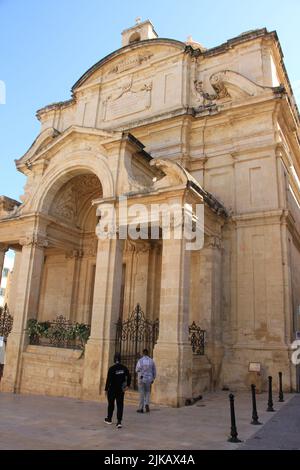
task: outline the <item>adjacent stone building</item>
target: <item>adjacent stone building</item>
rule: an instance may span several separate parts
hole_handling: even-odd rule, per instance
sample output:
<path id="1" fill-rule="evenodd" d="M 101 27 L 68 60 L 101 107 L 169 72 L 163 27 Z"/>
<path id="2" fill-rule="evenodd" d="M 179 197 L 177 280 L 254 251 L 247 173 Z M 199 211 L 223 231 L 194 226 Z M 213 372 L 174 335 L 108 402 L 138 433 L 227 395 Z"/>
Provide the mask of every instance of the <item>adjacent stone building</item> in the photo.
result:
<path id="1" fill-rule="evenodd" d="M 120 315 L 125 321 L 138 302 L 149 321 L 159 320 L 159 334 L 153 353 L 159 371 L 153 392 L 156 401 L 177 406 L 206 389 L 241 389 L 249 386 L 249 362 L 260 362 L 262 387 L 266 387 L 267 376 L 283 371 L 285 390 L 296 390 L 298 373 L 291 361 L 291 344 L 300 325 L 300 185 L 299 116 L 283 61 L 283 56 L 276 32 L 260 29 L 244 33 L 215 48 L 207 49 L 189 37 L 187 43 L 158 37 L 150 21 L 144 21 L 122 33 L 122 47 L 94 65 L 73 86 L 71 100 L 50 105 L 38 111 L 37 116 L 41 123 L 41 132 L 25 155 L 16 162 L 17 169 L 26 175 L 27 182 L 21 204 L 4 197 L 0 201 L 0 270 L 5 251 L 10 248 L 16 251 L 10 310 L 14 318 L 13 332 L 8 336 L 6 365 L 1 386 L 4 391 L 71 396 L 96 399 L 103 393 L 105 376 L 115 349 L 116 324 Z M 201 250 L 187 251 L 184 239 L 123 240 L 119 238 L 98 241 L 95 230 L 101 213 L 112 203 L 118 209 L 121 196 L 127 196 L 129 207 L 137 203 L 149 207 L 153 204 L 174 203 L 193 208 L 204 203 L 204 246 Z M 84 352 L 28 344 L 27 319 L 51 320 L 61 314 L 73 322 L 91 324 L 91 333 Z M 204 354 L 193 354 L 188 329 L 193 322 L 206 332 Z"/>

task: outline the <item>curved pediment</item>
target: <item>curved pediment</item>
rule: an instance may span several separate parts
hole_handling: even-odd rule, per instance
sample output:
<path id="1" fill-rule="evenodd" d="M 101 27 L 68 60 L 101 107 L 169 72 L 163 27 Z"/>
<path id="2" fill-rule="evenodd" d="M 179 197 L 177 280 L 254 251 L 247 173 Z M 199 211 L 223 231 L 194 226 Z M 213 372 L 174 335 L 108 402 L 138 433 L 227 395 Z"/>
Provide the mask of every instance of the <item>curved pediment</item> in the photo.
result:
<path id="1" fill-rule="evenodd" d="M 170 53 L 182 50 L 183 52 L 185 50 L 186 44 L 176 40 L 159 38 L 159 39 L 146 40 L 126 46 L 115 51 L 102 59 L 94 65 L 86 72 L 82 75 L 72 88 L 72 92 L 74 92 L 84 85 L 87 85 L 97 81 L 101 76 L 101 80 L 116 78 L 120 74 L 124 72 L 130 72 L 131 70 L 151 62 L 152 58 L 156 60 L 162 57 L 167 57 Z"/>

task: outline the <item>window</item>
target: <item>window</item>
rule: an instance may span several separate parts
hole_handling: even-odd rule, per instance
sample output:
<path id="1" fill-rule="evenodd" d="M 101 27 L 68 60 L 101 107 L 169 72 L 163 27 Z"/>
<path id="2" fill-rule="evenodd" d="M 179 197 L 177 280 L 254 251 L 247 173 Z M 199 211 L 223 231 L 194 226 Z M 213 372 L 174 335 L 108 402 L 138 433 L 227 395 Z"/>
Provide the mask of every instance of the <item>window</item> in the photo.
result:
<path id="1" fill-rule="evenodd" d="M 5 293 L 5 288 L 0 288 L 0 297 L 4 297 Z"/>

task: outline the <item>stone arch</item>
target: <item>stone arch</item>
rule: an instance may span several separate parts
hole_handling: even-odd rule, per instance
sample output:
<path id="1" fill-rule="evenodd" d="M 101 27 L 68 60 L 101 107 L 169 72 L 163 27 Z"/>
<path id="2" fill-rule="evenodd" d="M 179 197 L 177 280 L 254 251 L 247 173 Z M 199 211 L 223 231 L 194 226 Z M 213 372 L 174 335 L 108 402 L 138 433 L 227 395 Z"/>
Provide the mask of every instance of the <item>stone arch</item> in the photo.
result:
<path id="1" fill-rule="evenodd" d="M 95 230 L 97 223 L 96 207 L 92 204 L 92 200 L 110 196 L 114 194 L 114 184 L 112 175 L 104 157 L 91 150 L 78 150 L 72 152 L 70 148 L 68 153 L 56 154 L 42 179 L 36 199 L 36 209 L 39 214 L 46 214 L 50 216 L 45 229 L 45 235 L 49 241 L 48 245 L 44 251 L 44 261 L 39 302 L 39 308 L 38 315 L 39 321 L 52 321 L 58 312 L 70 320 L 90 324 L 92 312 L 97 248 L 97 238 Z M 56 294 L 60 289 L 65 293 L 62 297 Z"/>
<path id="2" fill-rule="evenodd" d="M 135 32 L 130 36 L 129 40 L 129 44 L 132 44 L 140 41 L 141 40 L 141 36 L 139 32 Z"/>
<path id="3" fill-rule="evenodd" d="M 75 176 L 85 173 L 91 173 L 98 177 L 99 180 L 102 187 L 102 196 L 105 198 L 114 196 L 114 185 L 115 187 L 113 176 L 104 158 L 101 154 L 91 153 L 91 151 L 78 150 L 69 153 L 64 159 L 63 164 L 59 163 L 55 165 L 45 173 L 44 177 L 39 187 L 38 193 L 35 198 L 36 202 L 34 209 L 47 214 L 55 196 L 62 186 Z"/>
<path id="4" fill-rule="evenodd" d="M 92 204 L 92 200 L 101 198 L 103 193 L 102 186 L 99 179 L 94 173 L 88 172 L 82 172 L 73 177 L 72 173 L 71 176 L 56 193 L 49 208 L 48 213 L 56 218 L 85 231 L 87 223 L 91 218 L 93 221 L 94 229 L 97 223 L 96 210 Z"/>

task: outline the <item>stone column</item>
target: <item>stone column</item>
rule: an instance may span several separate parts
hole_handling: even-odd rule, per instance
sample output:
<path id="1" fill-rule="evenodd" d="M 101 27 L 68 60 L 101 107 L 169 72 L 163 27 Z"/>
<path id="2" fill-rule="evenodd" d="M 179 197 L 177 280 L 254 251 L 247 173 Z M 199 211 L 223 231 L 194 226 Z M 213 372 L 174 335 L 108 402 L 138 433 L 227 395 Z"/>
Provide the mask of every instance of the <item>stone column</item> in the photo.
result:
<path id="1" fill-rule="evenodd" d="M 156 242 L 152 247 L 149 258 L 149 278 L 147 288 L 147 306 L 146 311 L 150 320 L 156 320 L 159 316 L 159 303 L 160 281 L 160 269 L 161 269 L 159 261 L 160 245 Z"/>
<path id="2" fill-rule="evenodd" d="M 28 338 L 26 333 L 27 321 L 31 318 L 36 318 L 38 310 L 39 296 L 40 286 L 44 261 L 44 247 L 48 245 L 44 236 L 36 235 L 20 240 L 22 249 L 16 293 L 16 300 L 13 315 L 14 320 L 13 325 L 13 329 L 8 338 L 6 354 L 6 363 L 4 372 L 4 376 L 1 383 L 1 390 L 8 392 L 18 392 L 20 389 L 20 381 L 22 366 L 22 354 L 28 343 Z"/>
<path id="3" fill-rule="evenodd" d="M 154 350 L 154 358 L 157 368 L 157 377 L 154 388 L 154 401 L 174 406 L 183 406 L 186 399 L 192 398 L 192 351 L 188 333 L 189 315 L 189 294 L 190 272 L 190 251 L 185 250 L 185 240 L 163 240 L 162 259 L 161 284 L 159 338 Z"/>
<path id="4" fill-rule="evenodd" d="M 79 250 L 72 250 L 65 253 L 67 266 L 66 275 L 68 277 L 68 281 L 66 284 L 65 299 L 68 299 L 69 305 L 66 302 L 66 313 L 69 312 L 68 318 L 73 322 L 75 322 L 79 319 L 77 318 L 78 312 L 78 305 L 77 298 L 78 300 L 79 282 L 79 274 L 80 262 L 83 256 L 83 252 Z"/>
<path id="5" fill-rule="evenodd" d="M 8 248 L 6 245 L 0 244 L 0 286 L 1 288 L 2 275 L 4 264 L 5 255 Z"/>
<path id="6" fill-rule="evenodd" d="M 198 287 L 201 289 L 201 316 L 200 323 L 202 328 L 206 330 L 207 334 L 206 338 L 205 353 L 212 364 L 212 384 L 215 389 L 219 380 L 221 364 L 223 355 L 222 336 L 221 298 L 221 274 L 222 270 L 221 261 L 221 241 L 218 237 L 212 236 L 206 237 L 204 247 L 201 251 L 201 259 L 200 264 L 202 272 L 201 273 L 202 285 Z"/>
<path id="7" fill-rule="evenodd" d="M 149 270 L 149 260 L 151 245 L 145 241 L 136 243 L 136 261 L 134 277 L 134 288 L 133 297 L 134 301 L 133 306 L 133 310 L 136 306 L 138 302 L 143 310 L 149 317 L 149 312 L 147 312 L 147 290 Z"/>
<path id="8" fill-rule="evenodd" d="M 91 334 L 85 349 L 84 370 L 82 393 L 82 397 L 88 399 L 98 399 L 100 394 L 104 392 L 105 381 L 108 368 L 112 363 L 114 352 L 115 343 L 116 325 L 119 315 L 121 286 L 122 282 L 122 260 L 124 240 L 112 239 L 98 240 L 93 307 L 91 327 Z"/>

